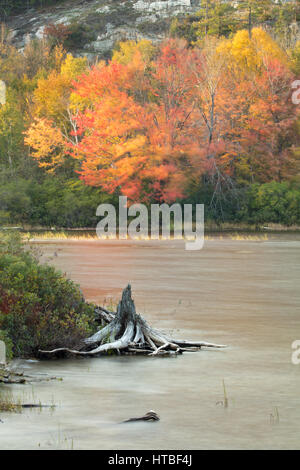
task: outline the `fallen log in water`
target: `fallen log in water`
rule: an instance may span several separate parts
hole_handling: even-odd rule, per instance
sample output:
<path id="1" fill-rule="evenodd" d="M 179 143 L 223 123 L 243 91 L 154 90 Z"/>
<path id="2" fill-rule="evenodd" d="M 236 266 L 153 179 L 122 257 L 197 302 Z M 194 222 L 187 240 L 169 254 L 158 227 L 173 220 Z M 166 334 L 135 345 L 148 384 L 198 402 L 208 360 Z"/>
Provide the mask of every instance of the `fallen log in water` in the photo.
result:
<path id="1" fill-rule="evenodd" d="M 55 407 L 55 405 L 50 405 L 36 404 L 32 404 L 28 403 L 30 404 L 21 404 L 19 405 L 17 404 L 14 406 L 26 409 L 30 409 L 39 408 L 37 409 L 45 408 L 49 408 L 54 409 Z"/>
<path id="2" fill-rule="evenodd" d="M 162 333 L 150 327 L 140 314 L 136 314 L 135 305 L 131 295 L 131 287 L 129 284 L 123 291 L 121 300 L 118 305 L 117 312 L 111 312 L 101 307 L 97 307 L 95 314 L 97 319 L 106 325 L 98 331 L 92 336 L 84 340 L 78 349 L 74 350 L 67 348 L 60 348 L 49 351 L 40 350 L 40 355 L 58 355 L 62 353 L 68 353 L 73 355 L 88 356 L 97 356 L 110 351 L 114 351 L 118 353 L 133 354 L 142 354 L 152 356 L 176 355 L 186 351 L 199 351 L 202 347 L 211 348 L 223 348 L 227 346 L 217 344 L 199 341 L 191 341 L 177 340 L 167 337 Z"/>
<path id="3" fill-rule="evenodd" d="M 160 419 L 156 412 L 152 410 L 151 410 L 144 415 L 144 416 L 136 418 L 131 418 L 127 420 L 123 421 L 123 423 L 135 422 L 140 421 L 159 421 Z"/>

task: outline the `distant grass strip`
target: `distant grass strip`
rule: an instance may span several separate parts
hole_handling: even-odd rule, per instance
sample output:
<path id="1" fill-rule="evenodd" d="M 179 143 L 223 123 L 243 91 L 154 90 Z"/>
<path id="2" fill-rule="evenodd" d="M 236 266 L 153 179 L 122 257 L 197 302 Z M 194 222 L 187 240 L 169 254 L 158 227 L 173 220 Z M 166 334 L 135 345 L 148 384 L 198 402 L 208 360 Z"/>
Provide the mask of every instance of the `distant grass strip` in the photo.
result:
<path id="1" fill-rule="evenodd" d="M 32 232 L 24 233 L 23 237 L 32 242 L 47 241 L 93 241 L 106 240 L 106 238 L 98 238 L 97 234 L 94 232 L 89 233 L 85 232 L 81 234 L 76 234 L 73 232 L 64 231 L 56 232 L 48 231 L 46 232 Z M 269 234 L 265 233 L 249 233 L 251 234 L 235 232 L 237 233 L 223 233 L 219 234 L 217 233 L 205 235 L 205 240 L 209 241 L 218 240 L 245 241 L 269 241 Z M 132 239 L 135 241 L 146 241 L 151 240 L 150 237 L 139 237 Z M 161 238 L 160 241 L 166 241 L 169 239 Z M 171 239 L 176 239 L 171 236 Z M 128 236 L 128 240 L 131 240 Z M 193 240 L 192 236 L 190 240 Z"/>

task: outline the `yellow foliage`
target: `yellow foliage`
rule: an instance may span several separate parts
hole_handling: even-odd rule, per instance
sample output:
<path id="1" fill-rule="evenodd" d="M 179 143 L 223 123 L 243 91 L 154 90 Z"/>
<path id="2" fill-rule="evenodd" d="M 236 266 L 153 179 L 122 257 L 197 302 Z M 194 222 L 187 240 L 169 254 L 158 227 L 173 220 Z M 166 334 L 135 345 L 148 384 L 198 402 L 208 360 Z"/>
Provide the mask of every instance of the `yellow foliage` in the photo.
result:
<path id="1" fill-rule="evenodd" d="M 38 81 L 38 85 L 34 93 L 34 98 L 36 107 L 35 111 L 38 116 L 45 116 L 53 118 L 57 118 L 66 107 L 68 103 L 70 83 L 68 78 L 54 71 L 52 71 L 47 78 L 43 78 Z"/>
<path id="2" fill-rule="evenodd" d="M 64 60 L 66 53 L 62 45 L 56 45 L 53 52 L 54 60 L 54 68 L 57 70 L 59 70 Z"/>
<path id="3" fill-rule="evenodd" d="M 131 64 L 136 56 L 140 56 L 143 62 L 146 64 L 150 63 L 155 53 L 155 47 L 150 40 L 143 39 L 138 42 L 132 40 L 121 42 L 119 44 L 119 50 L 115 50 L 113 54 L 112 61 L 125 65 Z"/>
<path id="4" fill-rule="evenodd" d="M 32 157 L 38 160 L 39 166 L 44 168 L 50 173 L 54 171 L 56 167 L 62 165 L 64 158 L 64 139 L 60 129 L 54 126 L 53 122 L 45 119 L 36 119 L 26 133 L 24 141 L 26 145 L 32 148 Z"/>
<path id="5" fill-rule="evenodd" d="M 87 68 L 87 63 L 86 58 L 75 58 L 70 54 L 68 54 L 64 62 L 62 63 L 60 72 L 53 70 L 47 78 L 42 78 L 38 80 L 38 84 L 34 93 L 35 109 L 36 116 L 54 119 L 57 121 L 65 120 L 65 113 L 70 104 L 70 96 L 72 89 L 72 81 L 78 76 Z"/>
<path id="6" fill-rule="evenodd" d="M 299 76 L 300 72 L 300 41 L 298 40 L 292 50 L 289 51 L 291 59 L 291 66 L 294 73 L 298 76 Z"/>
<path id="7" fill-rule="evenodd" d="M 218 50 L 227 57 L 227 61 L 233 65 L 238 67 L 246 72 L 251 71 L 259 71 L 267 59 L 278 59 L 283 63 L 288 63 L 288 58 L 286 54 L 267 32 L 261 28 L 254 28 L 252 31 L 252 37 L 250 38 L 248 30 L 240 30 L 230 39 L 222 41 L 218 47 Z"/>
<path id="8" fill-rule="evenodd" d="M 81 74 L 87 69 L 87 61 L 86 57 L 79 58 L 75 58 L 71 55 L 73 54 L 68 54 L 64 62 L 62 63 L 61 68 L 61 75 L 73 80 Z"/>

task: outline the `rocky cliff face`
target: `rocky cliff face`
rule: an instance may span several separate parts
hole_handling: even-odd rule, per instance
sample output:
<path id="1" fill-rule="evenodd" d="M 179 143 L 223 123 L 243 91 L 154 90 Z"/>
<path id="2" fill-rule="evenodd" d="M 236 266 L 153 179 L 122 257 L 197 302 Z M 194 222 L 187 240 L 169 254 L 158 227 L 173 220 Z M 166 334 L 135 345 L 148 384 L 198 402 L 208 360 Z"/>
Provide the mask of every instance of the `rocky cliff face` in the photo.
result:
<path id="1" fill-rule="evenodd" d="M 28 10 L 25 15 L 16 16 L 9 21 L 8 25 L 11 29 L 14 43 L 21 49 L 30 38 L 42 36 L 45 25 L 52 23 L 60 23 L 73 25 L 73 29 L 77 27 L 79 31 L 86 33 L 78 35 L 79 40 L 74 50 L 77 54 L 89 56 L 105 56 L 110 51 L 117 40 L 146 38 L 155 41 L 161 40 L 165 34 L 173 17 L 197 11 L 200 0 L 81 0 L 68 0 L 56 6 L 37 10 L 33 9 Z"/>

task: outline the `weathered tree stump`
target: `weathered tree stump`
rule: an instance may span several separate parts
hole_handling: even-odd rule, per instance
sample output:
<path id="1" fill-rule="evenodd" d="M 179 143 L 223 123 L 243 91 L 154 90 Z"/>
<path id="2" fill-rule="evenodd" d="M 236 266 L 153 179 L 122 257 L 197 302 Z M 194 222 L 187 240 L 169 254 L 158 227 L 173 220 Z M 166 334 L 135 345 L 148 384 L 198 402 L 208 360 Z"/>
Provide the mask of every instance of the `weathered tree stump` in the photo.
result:
<path id="1" fill-rule="evenodd" d="M 131 293 L 131 287 L 129 284 L 123 291 L 121 300 L 118 305 L 116 314 L 100 307 L 97 308 L 95 313 L 98 320 L 102 320 L 106 325 L 92 336 L 84 340 L 77 350 L 72 350 L 68 348 L 60 348 L 50 351 L 39 351 L 43 355 L 66 353 L 83 356 L 96 356 L 110 351 L 114 351 L 125 354 L 141 354 L 153 356 L 163 356 L 167 355 L 180 354 L 185 351 L 199 351 L 202 347 L 213 348 L 223 348 L 227 346 L 199 341 L 191 341 L 177 340 L 169 338 L 162 333 L 150 327 L 140 314 L 136 313 L 135 305 Z"/>

